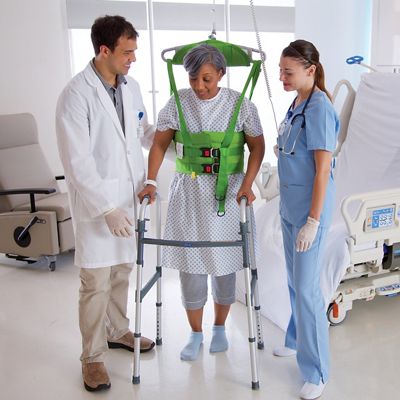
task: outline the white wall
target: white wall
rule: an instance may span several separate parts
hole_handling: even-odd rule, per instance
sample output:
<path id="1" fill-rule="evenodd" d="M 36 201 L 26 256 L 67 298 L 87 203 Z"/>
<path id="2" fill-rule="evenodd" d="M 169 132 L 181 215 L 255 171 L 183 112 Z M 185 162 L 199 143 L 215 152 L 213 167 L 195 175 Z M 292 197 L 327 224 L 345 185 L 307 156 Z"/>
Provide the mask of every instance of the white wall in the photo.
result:
<path id="1" fill-rule="evenodd" d="M 30 112 L 35 116 L 38 126 L 40 142 L 45 150 L 48 161 L 54 173 L 59 174 L 63 172 L 59 159 L 56 145 L 54 116 L 56 103 L 59 94 L 70 77 L 70 70 L 67 29 L 66 24 L 65 0 L 2 0 L 0 7 L 0 28 L 1 46 L 0 85 L 1 90 L 0 105 L 0 114 Z"/>
<path id="2" fill-rule="evenodd" d="M 372 22 L 372 0 L 338 0 L 332 1 L 310 0 L 296 0 L 295 21 L 295 33 L 296 37 L 314 42 L 320 53 L 320 60 L 325 68 L 327 88 L 332 91 L 336 83 L 342 79 L 348 79 L 356 89 L 357 88 L 361 74 L 369 71 L 361 66 L 346 64 L 346 58 L 355 55 L 363 55 L 366 64 L 370 63 L 371 30 Z"/>
<path id="3" fill-rule="evenodd" d="M 371 58 L 372 60 L 372 65 L 381 71 L 400 73 L 400 0 L 373 0 L 373 34 Z"/>
<path id="4" fill-rule="evenodd" d="M 0 101 L 0 113 L 31 112 L 37 118 L 40 140 L 55 174 L 62 172 L 56 149 L 56 143 L 54 129 L 54 114 L 57 97 L 70 77 L 70 68 L 65 5 L 65 0 L 2 0 L 0 8 L 0 33 L 2 40 L 1 47 L 0 82 L 2 94 Z M 369 63 L 372 0 L 339 0 L 331 1 L 309 0 L 296 0 L 296 12 L 295 16 L 296 36 L 310 40 L 316 44 L 321 53 L 321 60 L 326 70 L 328 88 L 332 90 L 335 83 L 342 78 L 347 78 L 357 87 L 361 73 L 367 70 L 358 66 L 349 66 L 344 62 L 347 57 L 356 54 L 364 55 Z"/>

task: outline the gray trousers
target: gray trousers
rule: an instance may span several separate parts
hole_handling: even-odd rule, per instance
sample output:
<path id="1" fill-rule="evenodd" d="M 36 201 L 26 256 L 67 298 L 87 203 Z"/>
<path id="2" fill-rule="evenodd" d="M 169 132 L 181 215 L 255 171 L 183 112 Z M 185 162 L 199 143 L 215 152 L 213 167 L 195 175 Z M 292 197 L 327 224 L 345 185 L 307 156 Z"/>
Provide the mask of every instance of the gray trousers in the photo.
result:
<path id="1" fill-rule="evenodd" d="M 182 299 L 183 306 L 187 310 L 194 310 L 203 308 L 207 300 L 208 292 L 208 274 L 191 274 L 183 272 L 180 272 L 180 276 Z M 236 277 L 235 272 L 231 274 L 222 276 L 211 276 L 212 295 L 215 303 L 223 305 L 229 305 L 235 303 L 235 289 Z"/>

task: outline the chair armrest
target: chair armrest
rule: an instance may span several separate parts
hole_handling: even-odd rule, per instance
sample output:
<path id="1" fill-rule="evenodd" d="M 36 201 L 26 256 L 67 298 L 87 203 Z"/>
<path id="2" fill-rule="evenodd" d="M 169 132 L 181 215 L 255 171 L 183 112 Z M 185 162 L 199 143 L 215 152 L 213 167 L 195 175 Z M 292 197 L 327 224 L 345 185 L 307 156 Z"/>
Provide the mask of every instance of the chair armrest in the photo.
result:
<path id="1" fill-rule="evenodd" d="M 57 189 L 53 188 L 20 188 L 22 189 L 0 190 L 0 196 L 3 195 L 30 194 L 31 213 L 36 212 L 36 208 L 34 195 L 37 194 L 48 194 L 55 193 Z"/>
<path id="2" fill-rule="evenodd" d="M 0 195 L 6 195 L 25 194 L 50 194 L 56 192 L 56 188 L 23 188 L 19 189 L 1 190 L 0 191 Z"/>

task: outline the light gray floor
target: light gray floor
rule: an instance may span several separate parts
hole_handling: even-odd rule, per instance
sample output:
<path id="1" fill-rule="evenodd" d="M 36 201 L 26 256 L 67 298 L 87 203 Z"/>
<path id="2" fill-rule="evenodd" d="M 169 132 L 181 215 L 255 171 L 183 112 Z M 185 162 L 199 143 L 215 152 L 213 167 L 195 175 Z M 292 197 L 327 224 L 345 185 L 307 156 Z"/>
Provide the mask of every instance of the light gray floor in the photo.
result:
<path id="1" fill-rule="evenodd" d="M 123 350 L 111 350 L 106 361 L 113 387 L 107 392 L 94 394 L 84 391 L 80 371 L 80 336 L 78 327 L 77 306 L 79 281 L 77 268 L 73 266 L 72 253 L 59 257 L 56 272 L 49 272 L 44 262 L 28 266 L 0 257 L 0 400 L 25 400 L 134 399 L 150 400 L 165 399 L 183 400 L 212 399 L 277 399 L 284 400 L 297 399 L 302 384 L 294 359 L 279 359 L 271 355 L 271 349 L 283 341 L 284 333 L 267 320 L 263 320 L 265 349 L 258 352 L 261 389 L 252 392 L 247 336 L 247 324 L 245 308 L 241 303 L 234 304 L 227 326 L 230 348 L 225 354 L 210 355 L 208 351 L 212 321 L 211 303 L 207 305 L 204 324 L 205 342 L 199 359 L 195 362 L 183 362 L 179 360 L 179 353 L 187 338 L 189 331 L 180 301 L 180 294 L 176 271 L 164 271 L 163 345 L 151 354 L 143 355 L 141 366 L 141 385 L 132 385 L 132 354 Z M 332 363 L 331 379 L 323 395 L 324 400 L 355 400 L 398 399 L 400 391 L 399 365 L 400 353 L 400 297 L 374 299 L 370 302 L 356 302 L 343 325 L 330 329 Z M 142 334 L 155 338 L 155 296 L 151 292 L 143 305 Z M 146 256 L 145 276 L 150 276 L 153 254 L 149 249 Z M 130 300 L 130 311 L 134 308 L 132 286 Z M 131 324 L 133 331 L 134 321 L 132 317 Z"/>

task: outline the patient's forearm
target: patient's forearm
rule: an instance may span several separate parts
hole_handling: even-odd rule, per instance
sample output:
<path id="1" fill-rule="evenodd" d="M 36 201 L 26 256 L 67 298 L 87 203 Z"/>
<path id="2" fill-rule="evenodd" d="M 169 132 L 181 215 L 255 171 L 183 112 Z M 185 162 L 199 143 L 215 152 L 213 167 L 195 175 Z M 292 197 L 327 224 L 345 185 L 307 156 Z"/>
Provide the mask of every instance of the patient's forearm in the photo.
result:
<path id="1" fill-rule="evenodd" d="M 264 156 L 265 148 L 264 140 L 263 136 L 259 136 L 252 138 L 246 138 L 247 143 L 250 153 L 249 157 L 246 171 L 244 179 L 243 184 L 251 186 L 253 183 L 258 173 Z"/>
<path id="2" fill-rule="evenodd" d="M 148 173 L 147 178 L 151 180 L 156 180 L 159 169 L 163 161 L 166 149 L 164 149 L 160 146 L 154 143 L 150 150 L 149 154 L 148 163 Z"/>

